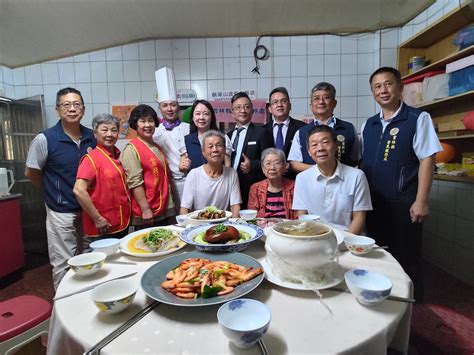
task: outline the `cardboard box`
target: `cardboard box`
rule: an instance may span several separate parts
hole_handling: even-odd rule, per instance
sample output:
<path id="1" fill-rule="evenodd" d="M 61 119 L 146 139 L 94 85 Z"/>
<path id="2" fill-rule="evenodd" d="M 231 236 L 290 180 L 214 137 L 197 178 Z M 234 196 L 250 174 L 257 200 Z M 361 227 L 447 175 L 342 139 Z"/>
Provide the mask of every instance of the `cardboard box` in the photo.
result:
<path id="1" fill-rule="evenodd" d="M 461 120 L 453 120 L 455 121 L 446 122 L 442 122 L 438 123 L 438 130 L 439 132 L 452 131 L 461 130 L 465 130 L 466 128 Z"/>

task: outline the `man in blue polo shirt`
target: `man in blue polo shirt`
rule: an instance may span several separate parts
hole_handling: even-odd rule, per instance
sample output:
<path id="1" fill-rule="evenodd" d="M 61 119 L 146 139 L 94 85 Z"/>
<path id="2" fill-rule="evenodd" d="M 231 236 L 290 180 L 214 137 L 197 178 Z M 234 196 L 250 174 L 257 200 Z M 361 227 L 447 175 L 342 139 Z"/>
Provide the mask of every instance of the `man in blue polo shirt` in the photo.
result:
<path id="1" fill-rule="evenodd" d="M 344 121 L 334 116 L 334 110 L 337 104 L 335 87 L 331 84 L 326 82 L 320 82 L 313 87 L 310 98 L 311 100 L 310 106 L 314 116 L 314 121 L 299 129 L 295 134 L 288 157 L 291 170 L 297 173 L 301 172 L 311 167 L 315 162 L 309 155 L 306 145 L 307 136 L 309 131 L 316 125 L 326 125 L 334 129 L 337 139 L 337 159 L 344 164 L 354 167 L 358 164 L 359 156 L 359 141 L 354 126 L 349 122 Z"/>
<path id="2" fill-rule="evenodd" d="M 56 289 L 65 273 L 67 266 L 67 260 L 74 255 L 82 252 L 82 231 L 81 208 L 74 196 L 73 191 L 78 165 L 82 156 L 95 147 L 96 143 L 92 130 L 85 127 L 80 124 L 85 108 L 81 93 L 73 88 L 65 88 L 58 91 L 56 99 L 56 111 L 59 117 L 58 124 L 38 134 L 31 143 L 27 157 L 25 174 L 36 187 L 43 189 L 47 212 L 46 223 L 49 257 L 52 268 L 54 288 Z"/>
<path id="3" fill-rule="evenodd" d="M 423 296 L 420 270 L 418 261 L 421 250 L 422 224 L 429 214 L 428 199 L 433 177 L 434 163 L 434 154 L 442 150 L 429 113 L 406 105 L 402 100 L 403 84 L 399 70 L 388 67 L 383 67 L 376 70 L 370 77 L 370 83 L 373 96 L 381 108 L 380 112 L 367 120 L 362 127 L 362 169 L 366 175 L 370 186 L 373 209 L 367 216 L 367 225 L 368 235 L 375 239 L 378 244 L 388 245 L 391 253 L 400 263 L 415 284 L 415 296 L 419 302 Z"/>

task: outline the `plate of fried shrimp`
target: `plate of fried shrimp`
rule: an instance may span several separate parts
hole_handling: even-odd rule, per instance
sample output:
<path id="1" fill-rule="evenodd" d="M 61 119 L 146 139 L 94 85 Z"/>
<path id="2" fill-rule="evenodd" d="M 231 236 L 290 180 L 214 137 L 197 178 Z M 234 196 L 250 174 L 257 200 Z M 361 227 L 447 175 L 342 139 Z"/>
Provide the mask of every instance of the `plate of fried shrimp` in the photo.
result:
<path id="1" fill-rule="evenodd" d="M 262 281 L 264 277 L 264 272 L 261 264 L 253 258 L 245 254 L 239 253 L 207 253 L 195 251 L 172 256 L 158 262 L 145 271 L 141 279 L 141 286 L 147 295 L 151 298 L 170 305 L 192 307 L 213 305 L 223 303 L 242 296 L 254 290 Z"/>

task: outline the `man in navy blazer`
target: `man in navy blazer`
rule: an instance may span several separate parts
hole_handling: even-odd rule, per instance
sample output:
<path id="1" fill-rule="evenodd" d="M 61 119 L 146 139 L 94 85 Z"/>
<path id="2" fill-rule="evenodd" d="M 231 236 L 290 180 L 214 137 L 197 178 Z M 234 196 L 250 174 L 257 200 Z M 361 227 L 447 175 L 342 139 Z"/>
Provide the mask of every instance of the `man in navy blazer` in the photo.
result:
<path id="1" fill-rule="evenodd" d="M 296 120 L 289 116 L 291 108 L 291 104 L 288 92 L 285 87 L 277 87 L 272 90 L 269 95 L 269 110 L 273 117 L 274 118 L 263 126 L 264 132 L 264 148 L 273 147 L 283 150 L 286 156 L 288 156 L 294 136 L 298 129 L 305 125 L 304 121 Z M 296 176 L 295 172 L 289 170 L 285 173 L 285 177 L 289 178 L 294 180 Z"/>
<path id="2" fill-rule="evenodd" d="M 236 123 L 236 127 L 231 131 L 228 134 L 233 146 L 233 151 L 231 157 L 231 166 L 238 172 L 242 201 L 242 209 L 247 208 L 248 196 L 251 185 L 256 182 L 264 178 L 261 168 L 260 158 L 263 147 L 262 139 L 264 134 L 261 126 L 258 126 L 251 122 L 253 111 L 253 105 L 248 95 L 244 92 L 238 92 L 231 98 L 232 108 L 232 115 Z"/>

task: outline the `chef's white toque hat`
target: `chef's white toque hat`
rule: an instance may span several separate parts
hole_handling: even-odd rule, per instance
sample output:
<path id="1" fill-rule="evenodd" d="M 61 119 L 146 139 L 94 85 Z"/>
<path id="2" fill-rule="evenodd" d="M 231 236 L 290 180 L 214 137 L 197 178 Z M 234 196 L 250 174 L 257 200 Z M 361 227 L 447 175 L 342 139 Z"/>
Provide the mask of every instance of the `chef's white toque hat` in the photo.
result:
<path id="1" fill-rule="evenodd" d="M 163 67 L 155 72 L 156 85 L 157 89 L 157 94 L 156 99 L 158 102 L 169 101 L 177 101 L 176 88 L 175 80 L 173 70 L 167 67 Z"/>

